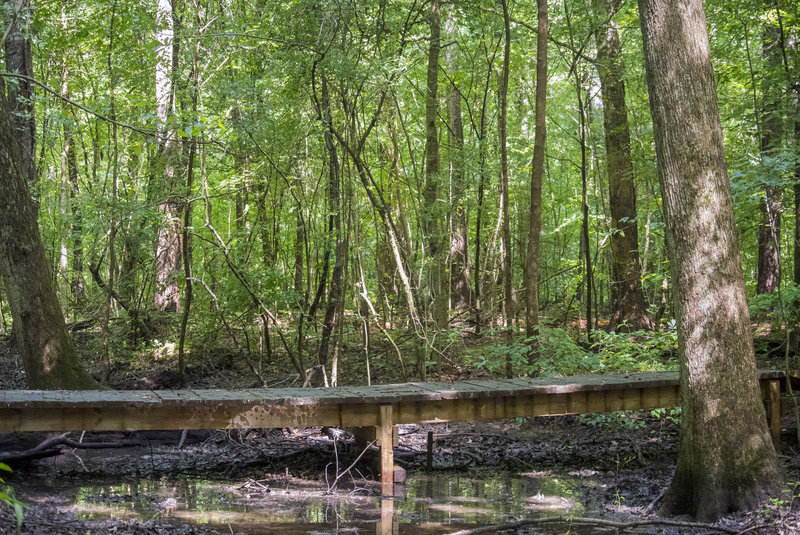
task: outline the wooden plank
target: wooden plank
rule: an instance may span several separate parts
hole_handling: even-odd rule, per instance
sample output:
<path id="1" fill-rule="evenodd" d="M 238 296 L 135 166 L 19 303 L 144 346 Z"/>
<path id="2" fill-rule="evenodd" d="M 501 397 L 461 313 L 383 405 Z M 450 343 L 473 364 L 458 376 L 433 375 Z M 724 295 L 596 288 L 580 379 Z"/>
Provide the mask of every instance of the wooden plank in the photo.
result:
<path id="1" fill-rule="evenodd" d="M 191 390 L 161 390 L 152 392 L 161 398 L 162 404 L 173 406 L 203 405 L 203 398 Z"/>
<path id="2" fill-rule="evenodd" d="M 464 383 L 453 383 L 431 382 L 429 383 L 409 383 L 417 387 L 431 391 L 434 395 L 431 399 L 442 399 L 446 400 L 461 399 L 467 399 L 476 397 L 480 397 L 484 395 L 484 391 L 481 387 Z"/>
<path id="3" fill-rule="evenodd" d="M 161 401 L 159 397 L 151 391 L 101 390 L 85 390 L 81 391 L 67 390 L 39 391 L 35 390 L 13 390 L 4 392 L 3 399 L 0 403 L 0 407 L 16 408 L 20 407 L 57 408 L 68 406 L 106 406 L 110 407 L 119 406 L 143 406 L 151 404 L 159 404 Z"/>

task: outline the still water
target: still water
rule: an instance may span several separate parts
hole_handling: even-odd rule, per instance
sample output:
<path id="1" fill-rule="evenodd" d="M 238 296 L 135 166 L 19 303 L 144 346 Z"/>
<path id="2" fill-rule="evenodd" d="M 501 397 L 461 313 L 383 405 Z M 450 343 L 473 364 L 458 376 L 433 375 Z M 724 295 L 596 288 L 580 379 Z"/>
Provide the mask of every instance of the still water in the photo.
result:
<path id="1" fill-rule="evenodd" d="M 580 493 L 574 480 L 494 471 L 465 474 L 442 473 L 410 475 L 405 484 L 396 486 L 396 496 L 390 499 L 377 497 L 369 490 L 340 490 L 335 494 L 326 493 L 324 488 L 314 486 L 305 488 L 296 482 L 278 480 L 216 481 L 186 477 L 136 480 L 120 484 L 91 485 L 62 490 L 62 495 L 73 494 L 78 516 L 83 518 L 118 517 L 164 520 L 190 524 L 202 524 L 224 532 L 244 532 L 249 534 L 305 533 L 314 534 L 351 533 L 445 533 L 461 529 L 539 516 L 583 512 Z"/>

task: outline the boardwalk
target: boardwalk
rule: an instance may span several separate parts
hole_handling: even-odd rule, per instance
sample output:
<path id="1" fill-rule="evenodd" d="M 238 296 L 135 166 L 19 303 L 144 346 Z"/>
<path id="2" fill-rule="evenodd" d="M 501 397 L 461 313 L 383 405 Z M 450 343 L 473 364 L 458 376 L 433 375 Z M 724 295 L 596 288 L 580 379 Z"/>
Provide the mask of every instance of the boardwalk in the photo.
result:
<path id="1" fill-rule="evenodd" d="M 595 375 L 552 378 L 465 381 L 450 383 L 411 383 L 362 387 L 253 389 L 234 391 L 208 389 L 152 391 L 0 391 L 0 432 L 34 431 L 216 429 L 333 426 L 362 428 L 360 435 L 375 439 L 380 449 L 381 475 L 385 494 L 390 493 L 394 470 L 392 443 L 394 425 L 401 424 L 576 414 L 671 407 L 679 405 L 680 395 L 677 371 L 618 375 Z M 773 439 L 778 443 L 780 431 L 780 393 L 783 371 L 760 371 L 762 393 L 767 409 Z"/>

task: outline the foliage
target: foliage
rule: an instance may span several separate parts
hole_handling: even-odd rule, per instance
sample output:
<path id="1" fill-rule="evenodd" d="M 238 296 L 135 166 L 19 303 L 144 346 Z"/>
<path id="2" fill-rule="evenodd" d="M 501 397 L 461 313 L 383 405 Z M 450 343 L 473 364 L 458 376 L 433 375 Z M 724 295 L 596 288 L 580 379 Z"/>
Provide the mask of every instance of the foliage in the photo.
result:
<path id="1" fill-rule="evenodd" d="M 4 480 L 0 477 L 0 503 L 3 503 L 13 508 L 16 517 L 18 528 L 21 528 L 24 519 L 23 512 L 24 504 L 19 500 L 13 496 L 13 490 L 11 486 L 5 484 Z M 7 465 L 3 463 L 0 463 L 0 471 L 10 472 L 11 468 Z"/>
<path id="2" fill-rule="evenodd" d="M 677 336 L 674 322 L 669 329 L 661 331 L 610 332 L 596 331 L 593 335 L 593 349 L 599 352 L 600 357 L 599 370 L 610 373 L 657 371 L 677 368 Z"/>
<path id="3" fill-rule="evenodd" d="M 608 413 L 597 413 L 580 415 L 579 418 L 581 422 L 587 425 L 608 427 L 617 429 L 638 430 L 644 429 L 648 426 L 646 419 L 648 416 L 669 422 L 675 425 L 680 425 L 681 410 L 679 406 L 672 408 L 663 408 L 653 409 L 649 411 L 645 410 L 632 410 L 616 411 Z"/>
<path id="4" fill-rule="evenodd" d="M 514 369 L 524 373 L 536 371 L 545 376 L 570 375 L 594 372 L 597 368 L 597 359 L 578 345 L 564 329 L 552 329 L 542 327 L 539 337 L 540 357 L 537 370 L 530 370 L 528 364 L 529 340 L 517 336 L 510 345 L 506 343 L 495 343 L 482 347 L 475 359 L 474 365 L 479 368 L 483 368 L 493 373 L 502 372 L 506 365 L 506 359 L 510 357 Z"/>
<path id="5" fill-rule="evenodd" d="M 473 365 L 493 373 L 502 373 L 509 357 L 515 370 L 520 373 L 547 376 L 563 376 L 596 373 L 615 373 L 656 371 L 677 368 L 677 336 L 674 330 L 655 331 L 615 332 L 594 331 L 591 351 L 582 347 L 567 330 L 542 327 L 539 337 L 540 356 L 535 370 L 529 369 L 528 361 L 529 340 L 517 336 L 510 344 L 498 342 L 483 346 L 473 359 Z"/>
<path id="6" fill-rule="evenodd" d="M 771 520 L 779 516 L 781 511 L 791 508 L 800 497 L 800 482 L 787 482 L 785 487 L 781 490 L 780 496 L 769 498 L 765 501 L 762 507 L 758 512 L 759 516 L 765 520 Z"/>

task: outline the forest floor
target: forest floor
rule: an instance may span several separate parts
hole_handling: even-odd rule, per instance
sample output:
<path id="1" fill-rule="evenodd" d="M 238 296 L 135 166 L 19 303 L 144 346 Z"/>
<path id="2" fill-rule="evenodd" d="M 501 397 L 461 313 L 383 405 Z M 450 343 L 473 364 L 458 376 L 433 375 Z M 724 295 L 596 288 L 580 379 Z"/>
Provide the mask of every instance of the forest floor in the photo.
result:
<path id="1" fill-rule="evenodd" d="M 361 464 L 347 475 L 338 489 L 331 489 L 331 481 L 360 454 L 347 433 L 325 428 L 291 429 L 191 432 L 179 448 L 180 432 L 88 433 L 81 440 L 125 446 L 96 449 L 63 448 L 59 455 L 14 466 L 14 472 L 0 474 L 14 490 L 14 495 L 26 504 L 23 527 L 18 532 L 12 509 L 0 504 L 0 533 L 85 535 L 90 534 L 327 533 L 373 533 L 381 512 L 359 517 L 338 512 L 336 516 L 352 519 L 337 526 L 310 520 L 309 512 L 295 511 L 295 518 L 309 520 L 288 524 L 256 525 L 246 515 L 214 524 L 181 514 L 186 498 L 177 487 L 196 480 L 211 481 L 216 496 L 240 504 L 243 510 L 269 509 L 280 494 L 306 495 L 336 510 L 373 510 L 380 491 L 371 480 L 369 467 Z M 448 522 L 430 522 L 408 513 L 399 525 L 399 533 L 443 533 L 537 516 L 544 509 L 622 522 L 657 521 L 658 500 L 669 483 L 677 454 L 678 430 L 669 412 L 658 415 L 643 413 L 556 417 L 500 421 L 402 426 L 395 460 L 409 471 L 409 479 L 442 478 L 450 486 L 455 479 L 496 482 L 499 473 L 540 481 L 543 491 L 513 498 L 523 504 L 490 517 Z M 800 533 L 800 489 L 788 482 L 785 495 L 754 512 L 727 517 L 717 525 L 725 531 L 703 528 L 644 526 L 626 533 Z M 215 358 L 193 371 L 192 385 L 230 388 L 252 386 L 247 371 L 223 358 Z M 109 381 L 115 388 L 171 387 L 172 376 L 156 363 L 152 367 L 117 365 Z M 22 387 L 17 355 L 0 343 L 0 389 Z M 789 431 L 784 433 L 782 462 L 789 482 L 800 481 L 800 449 Z M 0 452 L 26 450 L 47 437 L 41 434 L 0 435 Z M 562 524 L 524 528 L 518 533 L 607 533 L 608 528 L 591 524 L 580 528 Z M 426 441 L 428 430 L 434 433 L 434 465 L 432 473 L 426 472 Z M 416 487 L 394 501 L 398 504 L 424 494 Z M 554 485 L 560 489 L 557 497 L 548 497 Z M 151 483 L 121 485 L 122 481 L 146 481 Z M 550 500 L 545 508 L 530 505 Z M 487 496 L 462 500 L 488 501 Z M 784 421 L 785 427 L 795 427 L 794 421 Z"/>

